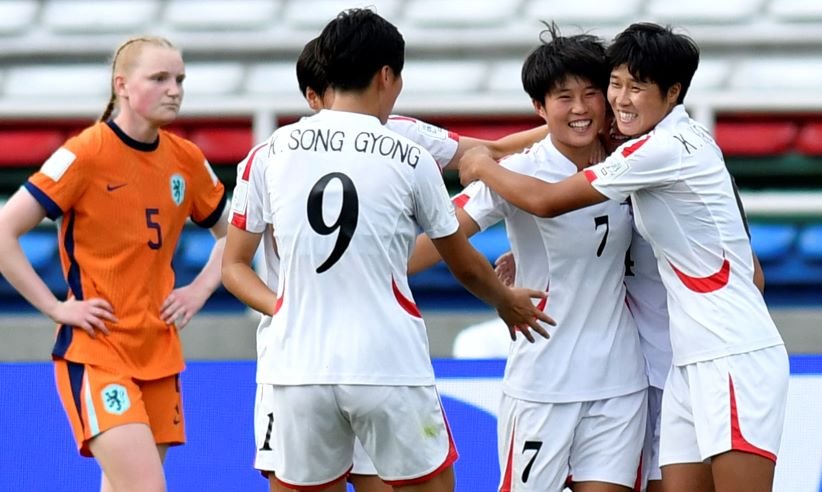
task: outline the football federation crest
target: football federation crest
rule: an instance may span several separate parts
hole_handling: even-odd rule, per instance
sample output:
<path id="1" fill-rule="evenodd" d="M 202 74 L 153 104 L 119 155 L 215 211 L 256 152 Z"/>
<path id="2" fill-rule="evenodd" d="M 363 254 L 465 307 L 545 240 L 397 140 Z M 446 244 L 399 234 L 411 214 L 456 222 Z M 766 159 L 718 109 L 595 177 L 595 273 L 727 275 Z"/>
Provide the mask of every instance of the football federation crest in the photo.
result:
<path id="1" fill-rule="evenodd" d="M 109 414 L 121 415 L 127 411 L 130 407 L 130 400 L 125 387 L 119 384 L 109 384 L 101 391 L 101 399 L 105 409 Z"/>
<path id="2" fill-rule="evenodd" d="M 172 199 L 177 206 L 181 205 L 185 198 L 186 184 L 185 179 L 179 174 L 173 174 L 170 179 L 170 187 L 171 195 Z"/>

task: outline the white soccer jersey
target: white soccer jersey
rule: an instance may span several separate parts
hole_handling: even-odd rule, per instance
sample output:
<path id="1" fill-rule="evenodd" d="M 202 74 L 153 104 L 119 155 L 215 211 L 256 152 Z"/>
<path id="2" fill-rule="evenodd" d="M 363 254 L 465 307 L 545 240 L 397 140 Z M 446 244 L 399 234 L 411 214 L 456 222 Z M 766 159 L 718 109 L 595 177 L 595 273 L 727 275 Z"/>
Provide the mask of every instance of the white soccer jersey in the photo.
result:
<path id="1" fill-rule="evenodd" d="M 663 390 L 672 361 L 672 354 L 667 306 L 667 293 L 661 279 L 654 254 L 649 243 L 634 229 L 633 234 L 629 254 L 626 258 L 625 282 L 626 286 L 626 300 L 636 323 L 640 338 L 641 349 L 646 362 L 646 369 L 650 385 Z"/>
<path id="2" fill-rule="evenodd" d="M 623 200 L 630 195 L 638 231 L 652 244 L 663 282 L 667 290 L 674 364 L 683 365 L 782 344 L 782 340 L 769 314 L 762 296 L 753 283 L 753 265 L 751 248 L 729 175 L 720 150 L 709 132 L 689 117 L 683 106 L 679 105 L 648 134 L 625 143 L 605 161 L 584 171 L 590 182 L 602 194 L 614 200 Z"/>
<path id="3" fill-rule="evenodd" d="M 406 278 L 407 265 L 419 226 L 433 239 L 455 234 L 458 225 L 436 163 L 426 150 L 382 126 L 377 118 L 361 114 L 326 110 L 274 132 L 264 169 L 267 200 L 270 206 L 266 220 L 273 225 L 280 258 L 279 299 L 264 353 L 259 357 L 259 382 L 278 385 L 321 384 L 433 385 L 434 381 L 424 323 L 412 299 Z"/>
<path id="4" fill-rule="evenodd" d="M 247 156 L 238 165 L 236 185 L 232 197 L 231 224 L 245 231 L 262 234 L 263 246 L 262 250 L 263 262 L 261 276 L 266 285 L 273 289 L 277 288 L 279 276 L 279 257 L 270 224 L 266 222 L 266 210 L 268 205 L 265 196 L 264 168 L 268 151 L 268 142 L 253 147 Z M 266 350 L 266 332 L 271 324 L 271 316 L 262 315 L 258 326 L 256 335 L 258 356 Z"/>
<path id="5" fill-rule="evenodd" d="M 470 197 L 463 205 L 464 209 L 483 229 L 504 218 L 517 264 L 516 282 L 519 286 L 548 291 L 546 310 L 558 323 L 550 329 L 551 339 L 534 344 L 520 340 L 512 344 L 503 381 L 503 392 L 521 400 L 558 403 L 599 400 L 636 392 L 648 387 L 636 326 L 625 304 L 624 259 L 631 237 L 631 220 L 627 204 L 610 201 L 550 219 L 539 219 L 525 213 L 506 202 L 483 183 L 473 183 L 464 193 Z M 577 167 L 556 149 L 549 136 L 528 151 L 503 160 L 502 165 L 516 172 L 555 183 L 577 172 Z"/>
<path id="6" fill-rule="evenodd" d="M 447 166 L 456 154 L 459 143 L 459 134 L 449 131 L 426 122 L 405 116 L 390 115 L 385 126 L 389 129 L 411 140 L 426 149 L 434 158 L 441 169 Z"/>

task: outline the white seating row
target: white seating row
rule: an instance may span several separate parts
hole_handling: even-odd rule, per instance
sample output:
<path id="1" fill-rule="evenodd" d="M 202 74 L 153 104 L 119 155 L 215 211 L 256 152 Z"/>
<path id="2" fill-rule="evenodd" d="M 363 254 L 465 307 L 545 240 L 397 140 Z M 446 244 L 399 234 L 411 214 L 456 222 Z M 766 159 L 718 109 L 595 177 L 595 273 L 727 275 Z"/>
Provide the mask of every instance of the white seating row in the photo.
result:
<path id="1" fill-rule="evenodd" d="M 693 92 L 717 90 L 744 90 L 813 89 L 822 86 L 822 58 L 796 58 L 726 60 L 713 58 L 703 59 L 693 82 Z M 486 61 L 477 58 L 452 61 L 408 60 L 404 73 L 404 91 L 414 93 L 522 93 L 520 77 L 521 60 L 509 59 Z M 188 94 L 203 95 L 235 95 L 298 94 L 294 62 L 249 63 L 221 61 L 217 62 L 188 62 L 185 87 Z M 39 65 L 9 66 L 0 72 L 0 98 L 76 97 L 106 95 L 110 89 L 109 68 L 103 64 Z"/>
<path id="2" fill-rule="evenodd" d="M 687 2 L 666 0 L 460 0 L 168 0 L 5 0 L 0 3 L 0 35 L 14 35 L 38 28 L 51 32 L 67 34 L 77 33 L 134 32 L 158 27 L 175 31 L 267 30 L 282 26 L 299 29 L 318 29 L 341 10 L 354 6 L 374 5 L 380 13 L 398 24 L 421 27 L 476 28 L 502 25 L 524 19 L 552 18 L 561 23 L 578 23 L 583 25 L 622 24 L 638 19 L 652 19 L 663 22 L 705 24 L 755 24 L 763 20 L 792 23 L 822 22 L 822 3 L 807 0 L 691 0 Z"/>

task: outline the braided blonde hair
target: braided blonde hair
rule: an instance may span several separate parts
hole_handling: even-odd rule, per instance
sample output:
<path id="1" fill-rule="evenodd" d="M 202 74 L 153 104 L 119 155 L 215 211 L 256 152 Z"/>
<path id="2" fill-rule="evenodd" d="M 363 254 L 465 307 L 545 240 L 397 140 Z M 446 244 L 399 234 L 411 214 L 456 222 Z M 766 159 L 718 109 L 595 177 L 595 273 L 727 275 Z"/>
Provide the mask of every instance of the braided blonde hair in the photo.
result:
<path id="1" fill-rule="evenodd" d="M 114 80 L 117 75 L 127 71 L 134 64 L 144 45 L 149 45 L 177 49 L 168 39 L 157 36 L 140 36 L 130 38 L 121 44 L 115 51 L 111 60 L 112 71 L 111 76 L 111 92 L 109 100 L 103 114 L 100 116 L 99 121 L 105 121 L 109 119 L 115 111 L 117 102 L 117 98 L 114 85 Z"/>

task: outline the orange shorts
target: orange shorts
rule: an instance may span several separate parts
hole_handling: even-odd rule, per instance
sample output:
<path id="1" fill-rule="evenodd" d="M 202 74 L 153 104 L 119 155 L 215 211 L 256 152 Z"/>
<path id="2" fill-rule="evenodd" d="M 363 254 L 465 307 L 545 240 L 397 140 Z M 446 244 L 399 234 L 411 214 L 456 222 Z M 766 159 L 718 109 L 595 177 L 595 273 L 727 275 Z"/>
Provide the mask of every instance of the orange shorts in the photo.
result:
<path id="1" fill-rule="evenodd" d="M 58 392 L 71 426 L 81 455 L 92 456 L 88 446 L 91 439 L 111 428 L 130 423 L 144 423 L 151 428 L 156 444 L 178 445 L 185 443 L 185 431 L 178 374 L 155 380 L 143 381 L 109 371 L 93 365 L 79 363 L 55 358 L 55 376 Z"/>

